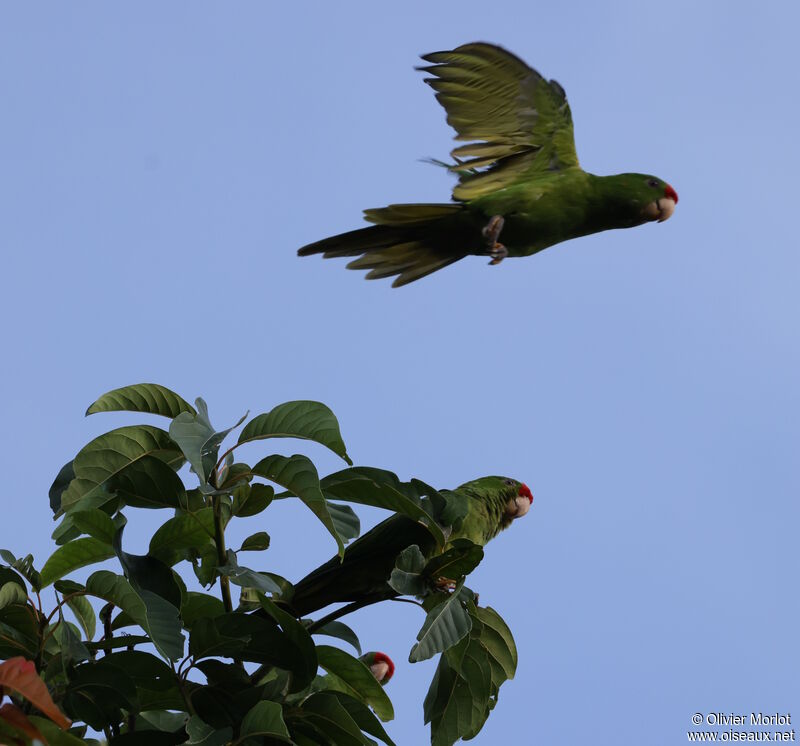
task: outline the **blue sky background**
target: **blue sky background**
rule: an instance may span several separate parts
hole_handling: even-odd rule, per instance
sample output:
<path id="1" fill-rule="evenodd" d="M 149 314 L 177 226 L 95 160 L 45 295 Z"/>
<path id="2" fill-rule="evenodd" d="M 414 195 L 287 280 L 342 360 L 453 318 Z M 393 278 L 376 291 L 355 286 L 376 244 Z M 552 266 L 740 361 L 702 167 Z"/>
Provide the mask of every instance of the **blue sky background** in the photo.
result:
<path id="1" fill-rule="evenodd" d="M 798 372 L 800 360 L 797 230 L 799 71 L 797 3 L 668 3 L 402 3 L 391 9 L 378 3 L 5 3 L 0 11 L 0 244 L 4 255 L 2 403 L 5 509 L 0 544 L 43 561 L 53 549 L 47 490 L 58 468 L 92 437 L 135 416 L 82 416 L 87 405 L 110 388 L 141 381 L 162 382 L 188 397 L 205 396 L 219 428 L 288 399 L 317 398 L 334 408 L 353 459 L 447 488 L 483 474 L 502 473 L 527 481 L 536 497 L 532 512 L 494 543 L 470 584 L 505 617 L 516 636 L 521 663 L 477 743 L 605 744 L 680 743 L 694 712 L 798 711 Z M 296 258 L 297 246 L 361 225 L 360 210 L 393 202 L 447 200 L 452 180 L 418 158 L 446 156 L 453 142 L 442 111 L 414 68 L 419 54 L 475 40 L 498 42 L 562 84 L 570 97 L 580 163 L 591 172 L 651 171 L 675 185 L 681 201 L 670 222 L 591 236 L 491 268 L 472 257 L 401 291 L 344 270 L 344 262 Z M 400 664 L 389 690 L 398 714 L 388 731 L 401 744 L 425 742 L 421 702 L 435 665 L 404 662 L 423 617 L 414 606 L 387 604 L 350 616 L 366 647 L 384 649 Z M 295 579 L 332 554 L 334 544 L 303 506 L 282 503 L 236 531 L 268 530 L 274 542 L 262 565 Z M 145 536 L 166 514 L 131 515 L 128 551 L 145 551 Z M 342 465 L 320 447 L 287 444 L 312 456 L 324 474 Z M 379 519 L 379 511 L 359 510 L 365 527 Z"/>

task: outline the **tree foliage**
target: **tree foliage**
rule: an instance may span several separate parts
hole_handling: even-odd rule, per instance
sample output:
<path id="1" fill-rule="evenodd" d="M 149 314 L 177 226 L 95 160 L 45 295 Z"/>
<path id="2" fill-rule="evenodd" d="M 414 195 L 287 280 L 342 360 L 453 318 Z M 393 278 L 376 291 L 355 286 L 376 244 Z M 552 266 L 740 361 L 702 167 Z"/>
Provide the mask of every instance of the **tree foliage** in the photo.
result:
<path id="1" fill-rule="evenodd" d="M 115 746 L 174 744 L 242 744 L 355 745 L 393 742 L 381 724 L 394 718 L 391 700 L 366 663 L 346 649 L 317 641 L 321 635 L 362 653 L 357 634 L 332 613 L 315 620 L 294 618 L 281 603 L 292 595 L 292 582 L 266 570 L 262 557 L 271 545 L 264 514 L 275 499 L 298 500 L 324 525 L 339 555 L 359 532 L 359 519 L 348 503 L 367 504 L 410 516 L 427 527 L 441 551 L 428 561 L 415 545 L 398 555 L 389 583 L 397 592 L 414 598 L 426 615 L 408 656 L 411 663 L 438 655 L 439 662 L 423 707 L 433 744 L 448 744 L 478 734 L 496 701 L 501 684 L 515 675 L 516 651 L 512 635 L 496 611 L 480 607 L 464 579 L 482 559 L 482 549 L 465 540 L 447 543 L 452 524 L 462 516 L 440 493 L 419 480 L 403 482 L 386 470 L 352 466 L 335 417 L 326 405 L 312 401 L 289 401 L 251 419 L 228 448 L 222 445 L 244 421 L 217 431 L 201 398 L 192 406 L 171 390 L 157 384 L 136 384 L 105 393 L 86 412 L 124 411 L 167 417 L 166 429 L 144 423 L 118 428 L 92 439 L 58 473 L 48 495 L 57 525 L 52 535 L 58 547 L 38 570 L 31 555 L 21 558 L 0 549 L 0 658 L 0 694 L 9 698 L 0 708 L 0 739 L 5 743 L 45 742 L 57 746 L 105 741 Z M 266 454 L 253 467 L 234 458 L 240 444 L 289 437 L 319 443 L 343 459 L 349 467 L 321 479 L 308 456 Z M 131 509 L 168 511 L 143 556 L 125 552 L 124 528 Z M 250 517 L 258 526 L 236 551 L 226 545 L 226 527 Z M 81 583 L 69 578 L 72 573 L 112 558 L 118 569 L 96 569 Z M 177 472 L 188 462 L 194 484 L 186 486 Z M 451 592 L 435 582 L 445 575 L 457 584 Z M 190 571 L 203 592 L 186 588 Z M 241 589 L 235 606 L 231 585 Z"/>

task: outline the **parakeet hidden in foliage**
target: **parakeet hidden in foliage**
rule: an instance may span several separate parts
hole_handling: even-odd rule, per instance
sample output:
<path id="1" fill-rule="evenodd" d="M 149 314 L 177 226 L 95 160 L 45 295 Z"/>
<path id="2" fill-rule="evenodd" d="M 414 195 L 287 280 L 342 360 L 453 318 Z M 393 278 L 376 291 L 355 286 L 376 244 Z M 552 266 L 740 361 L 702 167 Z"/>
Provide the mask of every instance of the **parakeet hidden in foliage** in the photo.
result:
<path id="1" fill-rule="evenodd" d="M 438 204 L 397 204 L 365 211 L 365 219 L 375 225 L 317 241 L 298 250 L 300 256 L 322 253 L 324 257 L 358 257 L 347 265 L 348 269 L 368 269 L 367 280 L 395 276 L 394 287 L 412 282 L 470 255 L 487 255 L 494 266 L 507 257 L 527 256 L 569 239 L 615 228 L 628 228 L 652 221 L 662 222 L 671 216 L 679 199 L 675 189 L 658 177 L 634 172 L 600 177 L 581 170 L 575 150 L 571 113 L 563 88 L 554 80 L 548 81 L 510 52 L 489 43 L 469 43 L 452 50 L 422 56 L 431 65 L 418 68 L 432 76 L 425 79 L 446 111 L 447 120 L 457 133 L 454 139 L 467 142 L 450 152 L 456 164 L 448 166 L 460 179 L 452 194 L 453 202 Z"/>
<path id="2" fill-rule="evenodd" d="M 337 555 L 294 585 L 294 592 L 287 606 L 299 618 L 333 603 L 348 601 L 366 605 L 399 595 L 387 582 L 395 565 L 396 558 L 406 548 L 416 544 L 426 557 L 432 556 L 437 547 L 434 537 L 422 523 L 402 514 L 396 514 L 382 522 L 348 546 L 341 561 Z M 475 544 L 483 546 L 514 521 L 527 513 L 533 500 L 532 492 L 524 483 L 505 477 L 489 476 L 468 482 L 453 490 L 440 491 L 449 498 L 465 501 L 465 516 L 447 539 L 451 543 L 457 539 L 468 539 Z"/>

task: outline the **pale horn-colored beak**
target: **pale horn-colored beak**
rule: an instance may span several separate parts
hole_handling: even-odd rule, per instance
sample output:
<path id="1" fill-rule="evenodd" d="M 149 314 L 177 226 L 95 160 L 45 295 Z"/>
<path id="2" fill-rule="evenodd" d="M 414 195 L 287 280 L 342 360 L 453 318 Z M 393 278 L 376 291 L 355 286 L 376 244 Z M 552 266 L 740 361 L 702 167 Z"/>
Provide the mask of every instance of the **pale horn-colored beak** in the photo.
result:
<path id="1" fill-rule="evenodd" d="M 642 215 L 649 220 L 655 220 L 659 222 L 663 222 L 673 215 L 676 204 L 675 200 L 668 197 L 662 197 L 648 204 L 642 209 Z"/>

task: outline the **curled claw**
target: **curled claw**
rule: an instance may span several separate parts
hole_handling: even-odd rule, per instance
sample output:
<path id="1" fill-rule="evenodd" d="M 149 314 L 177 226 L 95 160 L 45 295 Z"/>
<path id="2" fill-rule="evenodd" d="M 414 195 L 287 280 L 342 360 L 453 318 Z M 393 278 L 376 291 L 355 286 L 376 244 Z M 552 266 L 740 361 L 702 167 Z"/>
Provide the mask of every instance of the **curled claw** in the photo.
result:
<path id="1" fill-rule="evenodd" d="M 508 251 L 505 246 L 496 242 L 489 252 L 489 254 L 492 258 L 489 264 L 491 266 L 499 264 L 502 260 L 508 256 Z"/>
<path id="2" fill-rule="evenodd" d="M 504 219 L 501 215 L 496 215 L 491 218 L 487 224 L 482 230 L 482 234 L 486 241 L 488 248 L 487 254 L 491 257 L 490 265 L 497 265 L 508 256 L 508 250 L 498 240 L 504 225 Z"/>

